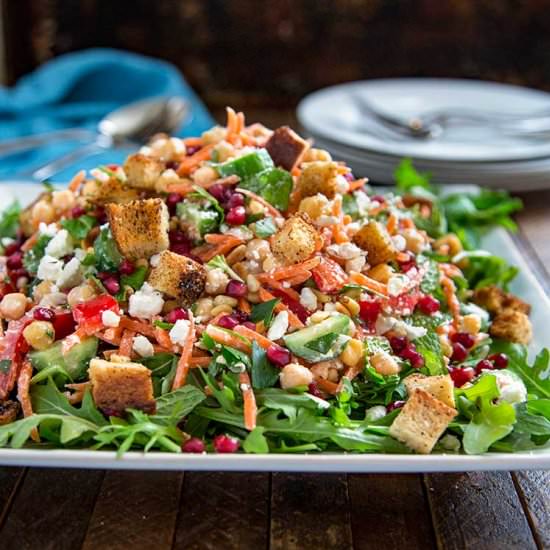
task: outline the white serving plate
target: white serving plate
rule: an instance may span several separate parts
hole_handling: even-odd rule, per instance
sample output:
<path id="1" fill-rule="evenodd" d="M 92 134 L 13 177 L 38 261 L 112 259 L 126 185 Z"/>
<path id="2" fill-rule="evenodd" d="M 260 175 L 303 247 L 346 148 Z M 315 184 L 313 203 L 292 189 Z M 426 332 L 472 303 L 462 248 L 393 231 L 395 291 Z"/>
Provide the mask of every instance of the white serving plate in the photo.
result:
<path id="1" fill-rule="evenodd" d="M 249 455 L 243 454 L 225 455 L 207 454 L 201 455 L 155 452 L 145 453 L 132 451 L 119 458 L 111 451 L 66 450 L 0 449 L 0 464 L 14 466 L 62 467 L 113 469 L 250 471 L 349 472 L 415 472 L 550 469 L 550 446 L 535 451 L 510 454 L 500 453 L 489 453 L 479 456 L 472 456 L 451 454 L 417 455 L 365 454 L 319 454 L 301 455 L 287 454 Z M 550 323 L 550 300 L 512 237 L 503 230 L 497 229 L 485 238 L 484 246 L 505 258 L 521 270 L 511 289 L 533 305 L 532 319 L 534 332 L 534 337 L 531 349 L 532 353 L 545 346 L 550 346 L 548 327 Z M 23 205 L 29 203 L 42 191 L 42 186 L 35 184 L 1 182 L 0 187 L 0 211 L 17 197 Z"/>

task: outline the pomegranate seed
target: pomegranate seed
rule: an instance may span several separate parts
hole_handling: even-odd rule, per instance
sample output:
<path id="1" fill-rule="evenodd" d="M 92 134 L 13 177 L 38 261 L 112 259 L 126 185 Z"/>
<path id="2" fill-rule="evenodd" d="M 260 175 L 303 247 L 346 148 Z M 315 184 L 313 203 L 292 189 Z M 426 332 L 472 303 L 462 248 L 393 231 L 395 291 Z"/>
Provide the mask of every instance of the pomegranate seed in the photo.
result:
<path id="1" fill-rule="evenodd" d="M 380 203 L 386 202 L 384 196 L 380 195 L 375 195 L 371 197 L 371 200 L 376 201 L 377 201 Z"/>
<path id="2" fill-rule="evenodd" d="M 399 400 L 398 400 L 387 405 L 386 409 L 388 414 L 397 409 L 401 408 L 405 405 L 405 401 Z"/>
<path id="3" fill-rule="evenodd" d="M 493 362 L 496 369 L 503 369 L 507 368 L 509 361 L 507 354 L 501 353 L 490 355 L 489 358 Z"/>
<path id="4" fill-rule="evenodd" d="M 238 298 L 246 296 L 248 292 L 248 289 L 246 284 L 242 282 L 233 279 L 228 282 L 225 292 L 225 294 L 229 296 L 234 298 Z"/>
<path id="5" fill-rule="evenodd" d="M 229 199 L 230 195 L 226 186 L 220 183 L 211 185 L 208 189 L 208 192 L 218 200 L 218 201 L 223 202 Z"/>
<path id="6" fill-rule="evenodd" d="M 175 324 L 177 320 L 188 320 L 188 316 L 187 311 L 181 308 L 176 308 L 168 313 L 165 317 L 165 321 L 169 323 Z"/>
<path id="7" fill-rule="evenodd" d="M 135 265 L 130 261 L 124 258 L 119 266 L 119 272 L 124 275 L 128 275 L 132 274 L 135 270 Z"/>
<path id="8" fill-rule="evenodd" d="M 251 330 L 256 330 L 256 324 L 250 321 L 244 321 L 246 322 L 242 322 L 242 325 L 250 329 Z"/>
<path id="9" fill-rule="evenodd" d="M 407 338 L 402 336 L 394 336 L 396 337 L 391 337 L 389 341 L 391 347 L 394 352 L 395 353 L 399 353 L 403 351 L 407 346 L 409 343 Z"/>
<path id="10" fill-rule="evenodd" d="M 227 208 L 230 209 L 239 206 L 244 206 L 245 202 L 244 197 L 245 196 L 240 193 L 233 193 L 229 198 L 227 202 Z"/>
<path id="11" fill-rule="evenodd" d="M 187 243 L 175 243 L 170 245 L 170 251 L 180 255 L 187 256 L 189 255 L 191 248 L 189 244 Z"/>
<path id="12" fill-rule="evenodd" d="M 15 242 L 8 245 L 4 248 L 4 255 L 6 256 L 10 256 L 12 255 L 19 250 L 20 246 L 20 244 L 16 242 Z"/>
<path id="13" fill-rule="evenodd" d="M 189 243 L 188 239 L 186 235 L 183 231 L 177 230 L 173 230 L 169 232 L 169 239 L 170 243 Z"/>
<path id="14" fill-rule="evenodd" d="M 465 384 L 473 379 L 475 375 L 475 370 L 470 367 L 462 368 L 456 367 L 449 369 L 449 373 L 453 382 L 456 387 L 461 387 Z"/>
<path id="15" fill-rule="evenodd" d="M 381 307 L 380 303 L 373 301 L 365 301 L 359 301 L 360 311 L 359 316 L 365 321 L 369 323 L 375 323 L 381 311 Z"/>
<path id="16" fill-rule="evenodd" d="M 291 362 L 291 356 L 290 352 L 286 349 L 276 344 L 272 344 L 272 345 L 268 347 L 266 353 L 268 360 L 274 364 L 279 367 L 283 367 Z"/>
<path id="17" fill-rule="evenodd" d="M 108 272 L 98 272 L 96 277 L 102 281 L 103 281 L 111 277 L 112 275 L 112 273 Z"/>
<path id="18" fill-rule="evenodd" d="M 484 370 L 490 370 L 494 369 L 494 366 L 492 362 L 487 359 L 485 359 L 478 362 L 475 368 L 475 372 L 477 376 L 478 375 Z"/>
<path id="19" fill-rule="evenodd" d="M 166 199 L 166 204 L 169 211 L 172 216 L 176 213 L 176 208 L 178 203 L 179 203 L 183 200 L 183 196 L 181 194 L 177 193 L 169 193 Z"/>
<path id="20" fill-rule="evenodd" d="M 245 223 L 246 217 L 246 209 L 242 206 L 237 206 L 230 209 L 226 216 L 226 222 L 231 225 L 241 225 Z"/>
<path id="21" fill-rule="evenodd" d="M 197 438 L 193 437 L 183 443 L 182 448 L 182 452 L 193 453 L 201 453 L 205 451 L 205 445 L 202 439 Z"/>
<path id="22" fill-rule="evenodd" d="M 235 310 L 232 314 L 232 318 L 233 316 L 239 323 L 243 324 L 248 321 L 249 321 L 249 317 L 248 314 L 243 311 L 239 310 Z"/>
<path id="23" fill-rule="evenodd" d="M 348 172 L 343 175 L 345 179 L 349 182 L 351 182 L 355 181 L 355 178 L 352 172 Z"/>
<path id="24" fill-rule="evenodd" d="M 468 352 L 466 348 L 460 343 L 455 341 L 452 345 L 453 352 L 451 358 L 451 360 L 456 362 L 460 362 L 464 361 L 467 357 L 468 356 Z"/>
<path id="25" fill-rule="evenodd" d="M 230 315 L 226 315 L 221 317 L 218 321 L 218 326 L 222 327 L 223 328 L 230 329 L 230 330 L 236 327 L 239 323 L 237 320 Z"/>
<path id="26" fill-rule="evenodd" d="M 166 162 L 166 169 L 171 169 L 177 171 L 180 165 L 180 162 L 172 160 L 173 161 L 170 161 Z"/>
<path id="27" fill-rule="evenodd" d="M 319 398 L 322 398 L 322 394 L 317 385 L 314 381 L 308 385 L 308 392 L 312 395 Z"/>
<path id="28" fill-rule="evenodd" d="M 103 284 L 107 291 L 111 294 L 117 294 L 120 290 L 120 284 L 116 277 L 114 275 L 103 280 Z"/>
<path id="29" fill-rule="evenodd" d="M 18 269 L 22 267 L 23 256 L 23 252 L 17 251 L 8 257 L 7 260 L 6 264 L 9 269 Z"/>
<path id="30" fill-rule="evenodd" d="M 424 364 L 424 359 L 422 355 L 410 346 L 408 346 L 401 352 L 400 357 L 410 362 L 413 368 L 421 368 Z"/>
<path id="31" fill-rule="evenodd" d="M 213 443 L 216 452 L 221 453 L 232 453 L 236 452 L 239 448 L 240 444 L 239 440 L 226 435 L 219 435 L 214 438 Z"/>
<path id="32" fill-rule="evenodd" d="M 418 302 L 417 306 L 421 312 L 427 315 L 430 315 L 439 311 L 440 307 L 440 302 L 432 296 L 424 295 Z"/>
<path id="33" fill-rule="evenodd" d="M 197 145 L 193 146 L 187 146 L 186 149 L 186 155 L 189 156 L 193 155 L 195 153 L 201 149 L 201 147 Z"/>
<path id="34" fill-rule="evenodd" d="M 56 317 L 54 310 L 44 307 L 37 307 L 33 312 L 33 318 L 36 320 L 53 322 Z"/>
<path id="35" fill-rule="evenodd" d="M 71 213 L 72 218 L 78 218 L 86 214 L 86 210 L 81 206 L 74 206 L 76 207 L 72 208 Z"/>
<path id="36" fill-rule="evenodd" d="M 468 333 L 460 332 L 461 333 L 456 333 L 451 336 L 451 341 L 461 344 L 464 348 L 469 349 L 473 347 L 475 343 L 475 339 L 472 335 Z"/>

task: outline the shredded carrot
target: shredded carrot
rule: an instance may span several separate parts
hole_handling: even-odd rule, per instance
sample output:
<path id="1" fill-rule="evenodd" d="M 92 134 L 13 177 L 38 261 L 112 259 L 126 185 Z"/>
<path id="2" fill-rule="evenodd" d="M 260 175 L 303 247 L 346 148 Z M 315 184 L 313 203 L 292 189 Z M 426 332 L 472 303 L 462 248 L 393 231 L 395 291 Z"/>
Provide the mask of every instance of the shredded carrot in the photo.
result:
<path id="1" fill-rule="evenodd" d="M 364 186 L 367 181 L 368 181 L 367 178 L 360 178 L 362 179 L 355 180 L 349 183 L 349 191 L 351 192 L 356 190 L 359 189 Z"/>
<path id="2" fill-rule="evenodd" d="M 243 372 L 239 374 L 239 381 L 243 397 L 244 417 L 244 423 L 247 430 L 251 431 L 256 427 L 257 407 L 256 401 L 250 378 L 247 372 Z"/>
<path id="3" fill-rule="evenodd" d="M 326 379 L 322 378 L 318 377 L 320 378 L 315 378 L 315 381 L 318 387 L 323 391 L 327 393 L 332 395 L 336 395 L 338 391 L 338 384 L 337 384 Z"/>
<path id="4" fill-rule="evenodd" d="M 208 366 L 212 359 L 211 357 L 191 357 L 189 360 L 189 367 L 192 368 L 199 368 Z"/>
<path id="5" fill-rule="evenodd" d="M 251 306 L 247 299 L 243 297 L 242 297 L 238 299 L 238 307 L 240 311 L 242 311 L 247 314 L 250 314 L 252 310 Z"/>
<path id="6" fill-rule="evenodd" d="M 36 243 L 39 237 L 39 232 L 37 231 L 32 235 L 22 244 L 21 249 L 24 252 L 30 250 Z"/>
<path id="7" fill-rule="evenodd" d="M 320 256 L 316 256 L 301 263 L 274 269 L 270 272 L 256 275 L 257 279 L 262 282 L 266 282 L 269 280 L 279 280 L 288 278 L 297 275 L 301 275 L 306 270 L 308 271 L 318 266 L 320 262 Z"/>
<path id="8" fill-rule="evenodd" d="M 396 234 L 395 233 L 398 227 L 398 220 L 396 215 L 392 213 L 388 218 L 386 225 L 386 229 L 390 235 Z"/>
<path id="9" fill-rule="evenodd" d="M 256 341 L 263 349 L 269 348 L 272 344 L 271 340 L 263 336 L 257 332 L 247 327 L 242 325 L 237 325 L 233 330 L 238 334 L 252 341 Z"/>
<path id="10" fill-rule="evenodd" d="M 271 204 L 261 197 L 255 193 L 251 191 L 239 187 L 235 190 L 255 200 L 264 206 L 267 210 L 270 215 L 276 218 L 281 218 L 283 216 L 280 211 L 275 208 Z"/>
<path id="11" fill-rule="evenodd" d="M 29 361 L 25 361 L 22 366 L 17 381 L 17 398 L 21 405 L 23 416 L 26 418 L 33 415 L 32 405 L 29 392 L 33 369 L 32 365 Z M 34 427 L 30 434 L 34 442 L 39 442 L 40 440 L 38 430 Z"/>
<path id="12" fill-rule="evenodd" d="M 268 285 L 273 288 L 278 290 L 286 294 L 290 298 L 296 301 L 300 301 L 300 294 L 293 289 L 288 286 L 284 286 L 283 283 L 273 279 L 268 280 Z"/>
<path id="13" fill-rule="evenodd" d="M 462 271 L 456 266 L 452 264 L 446 263 L 440 263 L 439 266 L 440 271 L 444 273 L 447 276 L 451 278 L 458 277 L 462 277 L 463 275 Z"/>
<path id="14" fill-rule="evenodd" d="M 301 176 L 302 171 L 298 166 L 294 166 L 291 171 L 292 176 L 293 176 L 297 178 Z"/>
<path id="15" fill-rule="evenodd" d="M 249 343 L 216 326 L 209 324 L 206 328 L 205 332 L 215 341 L 221 344 L 230 346 L 240 350 L 246 353 L 250 353 L 251 347 Z"/>
<path id="16" fill-rule="evenodd" d="M 286 279 L 286 281 L 291 287 L 299 285 L 307 281 L 312 276 L 310 271 L 304 271 L 292 277 Z"/>
<path id="17" fill-rule="evenodd" d="M 406 262 L 410 260 L 410 257 L 408 253 L 404 252 L 399 252 L 396 256 L 396 260 L 399 262 Z"/>
<path id="18" fill-rule="evenodd" d="M 212 234 L 205 235 L 205 240 L 208 244 L 197 247 L 191 252 L 201 258 L 202 261 L 207 262 L 218 255 L 224 255 L 237 246 L 243 243 L 242 239 L 230 235 Z"/>
<path id="19" fill-rule="evenodd" d="M 344 225 L 348 225 L 348 224 L 352 223 L 353 218 L 349 215 L 347 214 L 345 215 L 344 215 L 342 220 Z"/>
<path id="20" fill-rule="evenodd" d="M 190 360 L 192 356 L 193 347 L 195 340 L 195 324 L 193 315 L 190 311 L 189 316 L 189 330 L 185 342 L 183 346 L 181 355 L 177 365 L 173 383 L 172 390 L 175 390 L 185 385 L 190 367 Z"/>
<path id="21" fill-rule="evenodd" d="M 136 333 L 130 330 L 125 330 L 122 335 L 119 348 L 119 354 L 127 357 L 131 357 L 132 353 L 133 343 L 133 339 Z"/>
<path id="22" fill-rule="evenodd" d="M 235 134 L 237 131 L 238 122 L 236 113 L 230 106 L 226 107 L 227 119 L 227 135 Z"/>
<path id="23" fill-rule="evenodd" d="M 153 338 L 155 338 L 155 328 L 151 324 L 145 323 L 131 319 L 127 317 L 123 316 L 120 320 L 119 326 L 124 329 L 127 329 L 140 334 Z"/>
<path id="24" fill-rule="evenodd" d="M 401 224 L 403 228 L 408 229 L 413 229 L 416 227 L 414 222 L 412 218 L 402 218 L 401 220 Z"/>
<path id="25" fill-rule="evenodd" d="M 384 284 L 360 273 L 351 271 L 350 276 L 350 280 L 355 283 L 365 287 L 373 292 L 378 293 L 384 295 L 388 294 L 387 286 Z"/>
<path id="26" fill-rule="evenodd" d="M 342 212 L 342 198 L 339 194 L 333 199 L 332 210 L 332 215 L 337 217 L 341 217 L 340 216 Z"/>
<path id="27" fill-rule="evenodd" d="M 237 133 L 239 133 L 239 134 L 244 130 L 245 126 L 245 116 L 243 112 L 238 112 L 237 115 Z"/>
<path id="28" fill-rule="evenodd" d="M 209 160 L 214 145 L 207 145 L 202 148 L 192 155 L 187 157 L 181 161 L 179 166 L 177 170 L 178 175 L 187 175 L 193 171 L 202 161 Z"/>
<path id="29" fill-rule="evenodd" d="M 202 146 L 203 144 L 203 139 L 200 137 L 189 137 L 184 139 L 183 140 L 183 141 L 186 146 L 193 147 Z"/>
<path id="30" fill-rule="evenodd" d="M 349 242 L 350 240 L 347 234 L 339 223 L 332 225 L 332 233 L 334 241 L 337 244 L 341 244 Z"/>
<path id="31" fill-rule="evenodd" d="M 455 328 L 458 328 L 461 319 L 460 310 L 460 303 L 456 295 L 456 287 L 453 281 L 448 276 L 443 275 L 441 278 L 441 283 L 442 287 L 447 303 L 449 310 L 453 317 Z"/>
<path id="32" fill-rule="evenodd" d="M 85 178 L 85 174 L 86 174 L 84 170 L 82 170 L 73 176 L 73 177 L 69 183 L 68 188 L 71 192 L 76 192 Z"/>
<path id="33" fill-rule="evenodd" d="M 163 347 L 169 350 L 173 349 L 174 346 L 170 338 L 168 331 L 159 327 L 155 327 L 154 329 L 156 341 Z"/>
<path id="34" fill-rule="evenodd" d="M 193 185 L 185 182 L 175 183 L 167 185 L 166 190 L 170 193 L 177 193 L 182 195 L 186 195 L 194 191 Z"/>
<path id="35" fill-rule="evenodd" d="M 275 306 L 274 310 L 277 312 L 284 311 L 288 311 L 289 325 L 294 328 L 303 328 L 304 325 L 300 319 L 281 301 Z M 260 287 L 259 294 L 261 301 L 267 301 L 271 300 L 276 297 L 266 290 Z"/>

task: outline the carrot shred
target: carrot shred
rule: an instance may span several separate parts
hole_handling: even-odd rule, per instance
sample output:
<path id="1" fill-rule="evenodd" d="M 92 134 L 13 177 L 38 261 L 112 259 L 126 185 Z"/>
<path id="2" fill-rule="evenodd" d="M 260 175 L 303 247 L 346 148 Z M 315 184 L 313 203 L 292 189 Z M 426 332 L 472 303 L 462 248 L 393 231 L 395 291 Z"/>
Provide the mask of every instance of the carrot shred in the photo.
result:
<path id="1" fill-rule="evenodd" d="M 364 185 L 367 181 L 367 178 L 360 178 L 349 183 L 349 191 L 351 192 L 359 189 L 364 186 Z"/>
<path id="2" fill-rule="evenodd" d="M 243 397 L 244 419 L 245 428 L 251 432 L 256 427 L 257 413 L 257 406 L 255 397 L 250 378 L 247 372 L 239 373 L 239 381 Z"/>
<path id="3" fill-rule="evenodd" d="M 347 214 L 345 215 L 344 215 L 342 220 L 344 225 L 348 225 L 348 224 L 352 223 L 353 218 L 349 215 Z"/>
<path id="4" fill-rule="evenodd" d="M 68 185 L 68 189 L 74 193 L 75 192 L 76 192 L 84 180 L 85 179 L 86 171 L 82 170 L 75 174 L 71 180 Z"/>
<path id="5" fill-rule="evenodd" d="M 390 235 L 396 234 L 395 233 L 398 227 L 398 220 L 396 215 L 392 213 L 388 218 L 386 225 L 386 229 Z"/>
<path id="6" fill-rule="evenodd" d="M 163 347 L 169 350 L 173 349 L 174 345 L 171 340 L 168 331 L 159 327 L 154 328 L 155 333 L 155 337 L 158 343 Z"/>
<path id="7" fill-rule="evenodd" d="M 31 249 L 37 241 L 39 237 L 39 232 L 37 231 L 32 235 L 22 244 L 21 249 L 23 252 L 27 251 Z"/>
<path id="8" fill-rule="evenodd" d="M 173 383 L 172 390 L 175 390 L 185 385 L 190 367 L 190 360 L 192 356 L 193 347 L 195 340 L 195 324 L 193 315 L 190 311 L 189 316 L 189 330 L 185 342 L 183 346 L 181 355 L 177 365 Z"/>
<path id="9" fill-rule="evenodd" d="M 238 307 L 240 311 L 242 311 L 247 314 L 251 314 L 252 308 L 250 304 L 246 298 L 242 297 L 238 299 Z"/>
<path id="10" fill-rule="evenodd" d="M 215 234 L 209 234 L 204 237 L 207 244 L 200 246 L 192 250 L 193 254 L 197 255 L 202 261 L 207 262 L 218 255 L 224 255 L 237 246 L 243 243 L 243 240 L 231 235 Z"/>
<path id="11" fill-rule="evenodd" d="M 388 294 L 387 286 L 384 284 L 360 273 L 351 271 L 350 276 L 350 280 L 355 283 L 365 287 L 370 290 L 377 293 L 384 295 Z"/>
<path id="12" fill-rule="evenodd" d="M 404 218 L 402 219 L 401 220 L 401 224 L 403 228 L 408 229 L 413 229 L 416 227 L 413 219 L 411 218 Z"/>
<path id="13" fill-rule="evenodd" d="M 132 353 L 133 343 L 133 339 L 136 333 L 130 330 L 125 330 L 122 335 L 119 348 L 119 354 L 127 357 L 131 357 Z"/>
<path id="14" fill-rule="evenodd" d="M 318 387 L 323 391 L 327 393 L 332 395 L 336 395 L 338 391 L 338 384 L 337 384 L 326 379 L 322 378 L 318 377 L 320 378 L 315 378 L 315 381 Z"/>
<path id="15" fill-rule="evenodd" d="M 17 381 L 17 398 L 21 405 L 23 416 L 26 418 L 33 415 L 32 405 L 29 392 L 33 369 L 30 361 L 25 361 L 22 366 Z M 40 440 L 38 430 L 34 427 L 31 433 L 32 441 L 39 442 Z"/>
<path id="16" fill-rule="evenodd" d="M 283 217 L 280 211 L 275 208 L 271 204 L 261 197 L 255 193 L 251 191 L 239 187 L 235 190 L 255 200 L 264 206 L 267 210 L 271 216 L 278 218 Z"/>
<path id="17" fill-rule="evenodd" d="M 62 344 L 61 350 L 63 356 L 70 351 L 70 349 L 81 342 L 82 339 L 87 337 L 89 335 L 84 329 L 80 328 L 74 332 L 63 339 Z"/>
<path id="18" fill-rule="evenodd" d="M 179 183 L 175 183 L 167 185 L 166 190 L 170 193 L 178 193 L 182 195 L 186 195 L 190 193 L 194 190 L 191 184 L 184 182 Z"/>
<path id="19" fill-rule="evenodd" d="M 150 324 L 145 323 L 131 319 L 127 317 L 121 317 L 119 326 L 124 329 L 127 329 L 132 331 L 152 338 L 156 338 L 155 332 L 155 328 Z"/>
<path id="20" fill-rule="evenodd" d="M 252 341 L 256 341 L 263 349 L 267 349 L 272 345 L 272 341 L 267 338 L 263 336 L 259 333 L 247 327 L 242 325 L 237 325 L 233 330 L 238 334 L 245 337 Z"/>
<path id="21" fill-rule="evenodd" d="M 305 282 L 312 276 L 310 271 L 305 271 L 303 272 L 298 274 L 292 277 L 286 279 L 286 281 L 291 287 L 296 286 Z"/>
<path id="22" fill-rule="evenodd" d="M 332 208 L 332 215 L 337 217 L 341 217 L 340 216 L 342 212 L 342 200 L 341 196 L 337 195 L 334 199 L 333 201 Z"/>
<path id="23" fill-rule="evenodd" d="M 305 326 L 302 322 L 283 302 L 279 302 L 274 309 L 275 312 L 288 311 L 289 325 L 294 328 L 302 328 Z M 276 297 L 266 290 L 260 287 L 259 294 L 261 301 L 267 301 L 271 300 Z"/>
<path id="24" fill-rule="evenodd" d="M 190 368 L 196 368 L 208 366 L 212 359 L 211 357 L 205 357 L 191 357 L 189 360 L 189 364 Z"/>
<path id="25" fill-rule="evenodd" d="M 206 328 L 205 332 L 215 341 L 221 344 L 230 346 L 240 350 L 246 353 L 250 353 L 251 349 L 251 345 L 245 341 L 238 337 L 234 336 L 230 333 L 214 325 L 210 324 Z"/>
<path id="26" fill-rule="evenodd" d="M 239 134 L 244 130 L 245 126 L 245 116 L 243 112 L 238 112 L 237 115 L 237 133 Z"/>
<path id="27" fill-rule="evenodd" d="M 211 151 L 212 153 L 213 145 L 207 145 L 202 148 L 192 155 L 187 157 L 181 161 L 179 166 L 177 170 L 178 175 L 188 175 L 192 170 L 198 166 L 200 162 L 210 159 Z"/>
<path id="28" fill-rule="evenodd" d="M 335 224 L 333 225 L 332 226 L 332 230 L 333 238 L 336 244 L 341 244 L 349 242 L 350 240 L 347 234 L 342 228 L 340 224 Z"/>
<path id="29" fill-rule="evenodd" d="M 456 329 L 458 328 L 461 319 L 460 310 L 460 303 L 456 295 L 456 287 L 454 283 L 450 278 L 445 275 L 441 276 L 441 283 L 442 287 L 447 303 L 449 310 L 453 317 L 453 323 Z"/>
<path id="30" fill-rule="evenodd" d="M 410 258 L 409 254 L 405 252 L 399 252 L 396 256 L 396 260 L 399 262 L 406 262 L 411 259 Z"/>
<path id="31" fill-rule="evenodd" d="M 319 255 L 300 263 L 275 269 L 269 272 L 263 273 L 255 276 L 260 282 L 268 282 L 268 280 L 279 280 L 303 274 L 304 269 L 308 271 L 318 266 L 321 261 Z"/>
<path id="32" fill-rule="evenodd" d="M 237 116 L 236 112 L 230 107 L 228 106 L 226 107 L 227 119 L 227 134 L 230 135 L 236 133 L 237 129 L 238 119 L 237 121 Z"/>
<path id="33" fill-rule="evenodd" d="M 183 141 L 186 146 L 193 147 L 202 146 L 203 144 L 203 139 L 200 137 L 187 137 L 189 138 L 184 138 Z"/>
<path id="34" fill-rule="evenodd" d="M 289 287 L 285 287 L 282 283 L 278 281 L 273 279 L 268 281 L 268 285 L 284 293 L 288 296 L 294 300 L 299 301 L 300 299 L 300 294 L 293 289 Z"/>

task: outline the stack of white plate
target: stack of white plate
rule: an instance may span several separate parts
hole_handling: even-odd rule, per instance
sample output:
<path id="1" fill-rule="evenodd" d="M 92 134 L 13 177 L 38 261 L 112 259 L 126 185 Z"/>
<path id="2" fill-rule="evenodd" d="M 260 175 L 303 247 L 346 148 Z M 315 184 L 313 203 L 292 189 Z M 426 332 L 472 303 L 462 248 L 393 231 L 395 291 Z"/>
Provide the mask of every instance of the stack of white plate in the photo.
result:
<path id="1" fill-rule="evenodd" d="M 407 120 L 427 113 L 469 110 L 501 118 L 509 114 L 513 117 L 543 113 L 550 115 L 550 94 L 520 87 L 472 80 L 428 79 L 408 78 L 354 82 L 324 89 L 307 96 L 298 107 L 298 119 L 308 135 L 313 138 L 317 146 L 329 150 L 336 159 L 346 161 L 356 176 L 367 176 L 374 183 L 393 183 L 393 172 L 403 157 L 413 158 L 416 168 L 432 173 L 432 181 L 444 184 L 469 183 L 518 191 L 550 188 L 550 130 L 547 135 L 518 136 L 487 125 L 455 122 L 444 128 L 439 137 L 423 139 L 404 136 L 388 131 L 373 117 L 360 107 L 362 97 L 376 112 Z"/>

